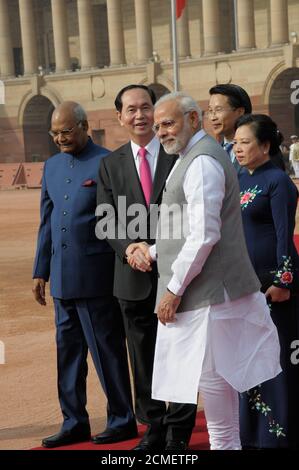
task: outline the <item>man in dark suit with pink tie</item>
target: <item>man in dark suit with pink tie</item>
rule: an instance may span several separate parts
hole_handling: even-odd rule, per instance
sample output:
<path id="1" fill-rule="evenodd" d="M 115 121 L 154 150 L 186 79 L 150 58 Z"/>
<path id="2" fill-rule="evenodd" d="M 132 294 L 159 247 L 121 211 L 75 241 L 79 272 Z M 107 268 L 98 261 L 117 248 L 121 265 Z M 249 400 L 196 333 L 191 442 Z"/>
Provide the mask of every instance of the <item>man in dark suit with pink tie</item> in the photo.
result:
<path id="1" fill-rule="evenodd" d="M 117 215 L 115 221 L 115 236 L 108 234 L 106 238 L 116 253 L 114 288 L 114 294 L 119 300 L 124 320 L 132 371 L 134 380 L 135 404 L 136 417 L 148 427 L 143 438 L 134 450 L 152 451 L 171 450 L 183 450 L 187 447 L 195 421 L 196 405 L 170 403 L 167 410 L 165 403 L 151 398 L 152 373 L 157 325 L 157 318 L 154 312 L 158 274 L 155 263 L 151 272 L 142 272 L 135 270 L 130 260 L 131 244 L 138 240 L 154 244 L 155 228 L 150 220 L 151 212 L 150 204 L 158 206 L 161 200 L 165 182 L 176 160 L 176 156 L 166 154 L 152 130 L 155 96 L 152 90 L 142 85 L 129 85 L 121 90 L 116 97 L 115 102 L 119 123 L 129 133 L 130 141 L 101 160 L 97 202 L 101 205 L 109 205 Z M 133 234 L 130 230 L 134 216 L 121 213 L 118 203 L 120 197 L 126 197 L 126 208 L 137 206 L 144 209 L 140 227 L 145 233 Z"/>

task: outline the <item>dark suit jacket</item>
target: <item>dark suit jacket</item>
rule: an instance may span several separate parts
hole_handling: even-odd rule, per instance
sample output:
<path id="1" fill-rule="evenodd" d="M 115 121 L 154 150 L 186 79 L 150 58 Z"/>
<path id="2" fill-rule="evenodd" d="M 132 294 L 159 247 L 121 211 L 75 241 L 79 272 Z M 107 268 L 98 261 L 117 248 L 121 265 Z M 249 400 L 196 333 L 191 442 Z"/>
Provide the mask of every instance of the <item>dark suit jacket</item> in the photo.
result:
<path id="1" fill-rule="evenodd" d="M 108 243 L 97 239 L 95 235 L 96 219 L 95 215 L 98 171 L 101 159 L 109 151 L 96 145 L 89 139 L 88 143 L 79 155 L 75 155 L 60 153 L 52 157 L 45 162 L 43 176 L 41 198 L 41 220 L 38 237 L 35 261 L 33 271 L 33 277 L 48 280 L 50 275 L 51 296 L 62 299 L 85 298 L 97 297 L 105 295 L 112 295 L 114 255 L 113 251 Z"/>
<path id="2" fill-rule="evenodd" d="M 138 238 L 130 237 L 127 235 L 123 238 L 118 237 L 118 232 L 121 227 L 125 233 L 129 223 L 137 216 L 126 216 L 123 213 L 117 212 L 115 238 L 110 237 L 106 239 L 116 252 L 114 286 L 114 295 L 120 299 L 136 301 L 145 299 L 150 295 L 152 288 L 156 286 L 157 278 L 156 264 L 154 263 L 152 273 L 143 273 L 138 271 L 134 271 L 126 262 L 125 253 L 127 247 L 134 241 L 146 241 L 151 244 L 154 244 L 155 227 L 151 226 L 151 236 L 149 232 L 150 228 L 150 215 L 154 216 L 154 211 L 145 211 L 145 217 L 141 223 L 143 228 L 147 227 L 147 236 Z M 133 204 L 140 203 L 145 209 L 146 205 L 138 174 L 136 168 L 131 148 L 131 143 L 129 142 L 101 160 L 99 176 L 98 193 L 97 204 L 111 204 L 117 211 L 118 199 L 121 196 L 126 196 L 126 208 Z M 153 191 L 151 199 L 151 204 L 159 205 L 161 203 L 162 195 L 166 179 L 177 158 L 176 156 L 166 154 L 161 145 L 158 158 L 153 185 Z"/>

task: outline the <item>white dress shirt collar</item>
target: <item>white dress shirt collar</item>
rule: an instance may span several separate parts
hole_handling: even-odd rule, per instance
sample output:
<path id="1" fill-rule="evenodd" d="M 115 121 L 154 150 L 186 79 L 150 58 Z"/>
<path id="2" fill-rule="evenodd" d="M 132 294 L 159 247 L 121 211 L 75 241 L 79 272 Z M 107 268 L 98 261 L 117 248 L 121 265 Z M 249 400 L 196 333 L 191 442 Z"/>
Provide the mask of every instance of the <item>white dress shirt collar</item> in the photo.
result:
<path id="1" fill-rule="evenodd" d="M 149 164 L 151 173 L 152 181 L 154 181 L 155 174 L 160 148 L 160 144 L 158 139 L 155 135 L 153 138 L 145 147 L 147 151 L 146 158 Z M 132 151 L 137 172 L 140 178 L 140 160 L 138 156 L 139 149 L 142 147 L 131 140 L 131 147 Z"/>
<path id="2" fill-rule="evenodd" d="M 160 143 L 157 137 L 155 135 L 153 138 L 145 147 L 149 155 L 153 157 L 157 156 L 159 153 L 160 147 Z M 138 153 L 141 146 L 132 141 L 131 142 L 131 147 L 135 162 L 137 162 L 138 158 Z"/>
<path id="3" fill-rule="evenodd" d="M 231 160 L 231 161 L 233 164 L 236 158 L 233 150 L 233 146 L 227 151 L 227 149 L 225 149 L 224 145 L 227 144 L 233 144 L 233 141 L 231 141 L 227 140 L 224 136 L 224 139 L 222 145 L 227 152 L 229 156 Z"/>

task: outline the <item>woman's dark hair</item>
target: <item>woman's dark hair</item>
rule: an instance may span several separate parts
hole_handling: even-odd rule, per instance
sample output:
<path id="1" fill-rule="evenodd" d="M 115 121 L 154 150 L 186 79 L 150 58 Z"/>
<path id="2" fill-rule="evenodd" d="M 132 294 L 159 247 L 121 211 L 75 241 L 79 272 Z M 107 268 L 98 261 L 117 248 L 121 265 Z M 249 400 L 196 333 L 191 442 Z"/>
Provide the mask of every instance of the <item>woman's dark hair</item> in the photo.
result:
<path id="1" fill-rule="evenodd" d="M 270 143 L 270 148 L 269 152 L 270 156 L 274 155 L 280 151 L 279 147 L 283 140 L 283 136 L 281 132 L 277 129 L 277 125 L 268 115 L 260 114 L 245 114 L 238 119 L 235 124 L 235 129 L 236 129 L 244 125 L 249 125 L 253 132 L 258 142 L 261 144 L 268 142 Z"/>
<path id="2" fill-rule="evenodd" d="M 142 89 L 146 91 L 149 95 L 151 99 L 153 105 L 154 105 L 156 101 L 156 97 L 154 91 L 150 88 L 144 85 L 138 84 L 131 84 L 121 89 L 117 95 L 114 102 L 116 110 L 121 113 L 123 105 L 122 101 L 122 97 L 125 92 L 134 89 Z"/>

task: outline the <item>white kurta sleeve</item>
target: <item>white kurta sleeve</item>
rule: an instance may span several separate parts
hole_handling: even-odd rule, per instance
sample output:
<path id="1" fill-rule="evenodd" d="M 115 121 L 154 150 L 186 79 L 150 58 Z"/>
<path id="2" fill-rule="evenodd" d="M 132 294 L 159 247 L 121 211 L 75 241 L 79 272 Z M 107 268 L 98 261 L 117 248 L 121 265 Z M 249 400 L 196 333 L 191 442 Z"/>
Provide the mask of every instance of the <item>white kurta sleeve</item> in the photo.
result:
<path id="1" fill-rule="evenodd" d="M 184 177 L 183 188 L 187 203 L 187 215 L 190 232 L 183 246 L 171 268 L 173 275 L 168 285 L 168 289 L 175 294 L 181 296 L 190 283 L 201 271 L 205 262 L 213 247 L 220 240 L 221 220 L 220 216 L 225 190 L 225 176 L 224 171 L 220 163 L 215 159 L 206 155 L 199 155 L 190 165 Z"/>

